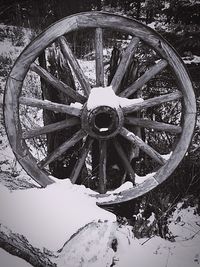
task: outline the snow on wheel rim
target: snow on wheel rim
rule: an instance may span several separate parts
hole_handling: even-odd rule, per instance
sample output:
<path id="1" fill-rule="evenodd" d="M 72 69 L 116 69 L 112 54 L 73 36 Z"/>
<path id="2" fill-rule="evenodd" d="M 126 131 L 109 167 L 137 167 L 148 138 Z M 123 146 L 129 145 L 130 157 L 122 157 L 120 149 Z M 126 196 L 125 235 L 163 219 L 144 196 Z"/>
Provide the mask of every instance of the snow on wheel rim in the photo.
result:
<path id="1" fill-rule="evenodd" d="M 150 28 L 135 20 L 120 16 L 102 12 L 86 12 L 67 17 L 55 23 L 44 31 L 34 40 L 27 46 L 16 61 L 9 75 L 6 86 L 4 100 L 4 113 L 6 129 L 10 144 L 19 162 L 34 180 L 44 187 L 54 182 L 45 171 L 39 168 L 29 150 L 22 136 L 20 124 L 20 120 L 18 111 L 19 107 L 19 97 L 22 89 L 23 81 L 29 69 L 34 67 L 33 63 L 39 55 L 47 46 L 59 37 L 62 45 L 63 39 L 63 35 L 72 31 L 83 29 L 88 27 L 98 29 L 112 29 L 124 32 L 133 36 L 133 42 L 135 46 L 140 39 L 151 47 L 163 58 L 159 64 L 159 68 L 163 68 L 167 64 L 170 66 L 174 73 L 178 82 L 181 94 L 178 92 L 174 99 L 182 97 L 183 109 L 182 130 L 178 144 L 170 157 L 164 165 L 155 173 L 151 175 L 143 182 L 131 188 L 119 192 L 115 192 L 107 194 L 93 194 L 97 198 L 97 202 L 101 205 L 124 202 L 140 196 L 151 190 L 168 178 L 178 165 L 184 156 L 187 150 L 191 140 L 195 124 L 196 112 L 196 103 L 191 81 L 182 61 L 172 47 L 160 35 Z M 80 109 L 76 108 L 73 109 L 59 106 L 57 110 L 64 110 L 69 113 L 79 117 Z M 90 93 L 90 85 L 84 80 L 82 84 L 88 96 Z M 83 138 L 84 134 L 81 132 L 76 135 L 76 140 Z M 117 78 L 113 84 L 114 90 L 117 91 Z M 98 83 L 102 84 L 102 79 L 100 75 Z M 130 109 L 124 108 L 124 112 L 130 112 Z M 124 92 L 124 97 L 128 96 L 128 92 Z M 125 131 L 120 132 L 125 135 Z M 20 100 L 26 102 L 26 99 Z M 146 105 L 150 104 L 145 102 Z"/>

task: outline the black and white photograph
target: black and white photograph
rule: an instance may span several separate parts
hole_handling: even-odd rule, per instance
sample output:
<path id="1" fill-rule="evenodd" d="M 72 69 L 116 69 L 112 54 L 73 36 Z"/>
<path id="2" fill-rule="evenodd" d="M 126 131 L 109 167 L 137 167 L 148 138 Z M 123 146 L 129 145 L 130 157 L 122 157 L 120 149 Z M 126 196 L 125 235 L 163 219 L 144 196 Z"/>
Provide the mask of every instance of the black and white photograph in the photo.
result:
<path id="1" fill-rule="evenodd" d="M 0 267 L 186 267 L 200 267 L 200 0 L 0 0 Z"/>

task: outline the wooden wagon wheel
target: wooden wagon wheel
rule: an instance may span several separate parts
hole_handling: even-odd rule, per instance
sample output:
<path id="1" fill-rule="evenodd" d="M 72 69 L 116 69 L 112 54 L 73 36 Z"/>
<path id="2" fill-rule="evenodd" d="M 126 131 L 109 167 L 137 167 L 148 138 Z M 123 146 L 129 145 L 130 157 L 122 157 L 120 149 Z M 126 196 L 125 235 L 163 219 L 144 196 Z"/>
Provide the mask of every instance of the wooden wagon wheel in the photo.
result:
<path id="1" fill-rule="evenodd" d="M 91 150 L 92 143 L 94 139 L 98 140 L 100 145 L 99 168 L 99 181 L 101 194 L 93 194 L 101 205 L 124 202 L 142 195 L 151 190 L 168 178 L 180 162 L 187 150 L 191 140 L 195 124 L 196 107 L 192 84 L 182 61 L 172 47 L 158 34 L 150 28 L 135 20 L 112 14 L 99 12 L 88 12 L 70 16 L 57 22 L 43 32 L 27 46 L 16 61 L 9 75 L 6 86 L 4 101 L 4 111 L 7 134 L 12 148 L 19 162 L 32 178 L 44 187 L 54 182 L 45 170 L 46 166 L 59 157 L 72 146 L 83 139 L 83 147 L 70 178 L 74 184 L 77 180 L 88 154 Z M 133 178 L 136 175 L 125 151 L 118 141 L 118 136 L 127 140 L 141 150 L 160 166 L 156 171 L 141 183 L 133 185 L 132 188 L 116 193 L 106 193 L 106 180 L 110 178 L 106 175 L 107 142 L 112 141 L 126 172 Z M 96 88 L 92 88 L 66 40 L 64 35 L 76 30 L 82 30 L 87 28 L 94 29 L 96 45 Z M 79 94 L 53 76 L 34 62 L 40 54 L 47 46 L 58 40 L 63 54 L 71 66 L 84 92 L 84 95 Z M 122 32 L 133 37 L 124 52 L 117 70 L 111 83 L 111 87 L 104 86 L 103 41 L 103 32 L 106 28 Z M 84 104 L 82 108 L 21 96 L 23 82 L 30 68 L 53 86 L 64 93 L 75 101 Z M 74 135 L 41 161 L 37 162 L 29 150 L 26 139 L 57 130 L 72 127 L 77 124 L 82 127 Z M 160 59 L 140 76 L 132 85 L 119 92 L 119 87 L 132 56 L 136 53 L 139 44 L 144 44 L 149 46 L 159 55 Z M 67 114 L 72 118 L 23 133 L 20 120 L 19 109 L 20 105 L 25 105 Z M 172 71 L 178 85 L 178 89 L 166 94 L 139 101 L 132 99 L 132 95 L 166 67 Z M 175 133 L 178 138 L 175 148 L 167 160 L 146 142 L 129 130 L 131 125 L 166 132 Z M 181 123 L 177 125 L 134 117 L 134 112 L 143 110 L 177 100 L 181 102 Z M 100 93 L 100 89 L 105 93 L 105 97 L 94 104 L 93 100 Z"/>

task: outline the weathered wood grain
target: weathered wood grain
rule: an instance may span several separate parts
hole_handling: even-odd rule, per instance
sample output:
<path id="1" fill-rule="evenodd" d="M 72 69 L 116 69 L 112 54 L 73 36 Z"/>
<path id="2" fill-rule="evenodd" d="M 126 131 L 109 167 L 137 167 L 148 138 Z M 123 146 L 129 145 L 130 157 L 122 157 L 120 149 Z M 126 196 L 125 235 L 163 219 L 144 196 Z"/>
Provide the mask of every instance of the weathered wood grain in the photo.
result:
<path id="1" fill-rule="evenodd" d="M 143 195 L 153 189 L 159 184 L 156 179 L 153 176 L 151 177 L 143 182 L 143 183 L 137 185 L 127 190 L 122 191 L 119 193 L 111 194 L 95 195 L 96 199 L 97 197 L 97 202 L 98 206 L 102 206 L 102 207 L 107 205 L 118 204 L 135 199 Z"/>
<path id="2" fill-rule="evenodd" d="M 121 159 L 124 166 L 124 168 L 127 173 L 127 174 L 132 182 L 135 183 L 135 173 L 123 149 L 119 142 L 118 142 L 116 138 L 115 138 L 114 142 L 113 140 L 114 146 L 118 154 Z M 123 180 L 122 183 L 124 182 Z"/>
<path id="3" fill-rule="evenodd" d="M 182 126 L 182 132 L 179 140 L 177 143 L 176 147 L 171 155 L 169 160 L 168 160 L 166 165 L 159 169 L 155 175 L 155 179 L 160 183 L 162 183 L 166 178 L 166 174 L 168 178 L 173 172 L 174 171 L 184 155 L 187 152 L 188 146 L 186 145 L 190 139 L 189 138 L 188 134 L 190 133 L 191 129 L 194 129 L 195 123 L 196 114 L 195 113 L 191 113 L 189 114 L 185 114 L 184 119 Z"/>
<path id="4" fill-rule="evenodd" d="M 104 73 L 103 56 L 103 32 L 101 28 L 97 28 L 95 31 L 95 42 L 96 60 L 96 85 L 97 87 L 104 86 Z"/>
<path id="5" fill-rule="evenodd" d="M 172 133 L 178 134 L 182 132 L 182 128 L 181 126 L 169 124 L 161 122 L 154 121 L 146 119 L 137 118 L 135 117 L 128 116 L 126 117 L 125 118 L 125 124 L 137 126 L 145 128 L 150 128 L 159 131 L 164 131 Z"/>
<path id="6" fill-rule="evenodd" d="M 125 128 L 122 128 L 120 132 L 120 133 L 123 137 L 136 145 L 143 151 L 153 159 L 161 165 L 163 165 L 167 162 L 166 161 L 160 154 L 147 144 L 141 139 L 133 133 L 129 131 Z"/>
<path id="7" fill-rule="evenodd" d="M 85 162 L 87 156 L 90 150 L 91 146 L 93 142 L 93 139 L 92 139 L 88 137 L 87 136 L 87 140 L 86 140 L 84 145 L 81 150 L 81 153 L 78 159 L 70 176 L 70 179 L 72 183 L 76 183 L 77 179 L 78 179 Z"/>
<path id="8" fill-rule="evenodd" d="M 191 108 L 190 112 L 195 112 L 195 97 L 192 89 L 192 85 L 186 70 L 185 69 L 181 60 L 171 46 L 158 34 L 153 30 L 135 20 L 112 14 L 101 12 L 87 12 L 80 14 L 76 15 L 65 18 L 54 24 L 44 32 L 39 35 L 30 46 L 27 47 L 24 52 L 17 61 L 10 75 L 12 77 L 18 80 L 23 80 L 25 76 L 29 66 L 46 46 L 48 44 L 60 36 L 76 29 L 83 29 L 88 27 L 95 28 L 111 28 L 131 34 L 136 36 L 148 44 L 160 54 L 163 58 L 167 60 L 169 64 L 172 68 L 179 82 L 180 88 L 185 94 L 185 102 L 188 102 L 187 109 Z"/>
<path id="9" fill-rule="evenodd" d="M 80 66 L 71 49 L 64 36 L 60 36 L 62 37 L 59 37 L 59 40 L 61 47 L 62 52 L 65 57 L 69 62 L 72 68 L 80 83 L 82 87 L 82 88 L 87 96 L 89 95 L 91 88 L 91 87 Z"/>
<path id="10" fill-rule="evenodd" d="M 38 166 L 41 168 L 43 168 L 58 158 L 64 153 L 71 147 L 73 146 L 83 138 L 86 136 L 85 132 L 81 130 L 77 132 L 69 139 L 57 148 L 50 154 L 44 159 L 38 163 Z"/>
<path id="11" fill-rule="evenodd" d="M 128 67 L 130 63 L 132 57 L 136 50 L 139 43 L 139 38 L 135 37 L 133 37 L 133 38 L 128 46 L 124 52 L 122 56 L 122 58 L 115 74 L 112 80 L 111 84 L 113 89 L 116 94 L 118 90 L 119 90 L 121 82 Z"/>
<path id="12" fill-rule="evenodd" d="M 35 107 L 39 107 L 37 108 L 51 110 L 55 112 L 59 112 L 64 113 L 75 116 L 80 117 L 81 113 L 81 110 L 77 108 L 66 105 L 53 102 L 46 100 L 41 100 L 33 98 L 25 97 L 20 97 L 19 99 L 19 103 L 25 105 Z"/>
<path id="13" fill-rule="evenodd" d="M 31 138 L 36 137 L 43 134 L 49 133 L 60 130 L 67 128 L 73 127 L 74 126 L 80 124 L 80 120 L 77 118 L 68 118 L 68 119 L 54 123 L 48 125 L 42 126 L 44 127 L 39 127 L 26 131 L 25 130 L 22 134 L 22 137 L 23 139 L 27 139 Z"/>
<path id="14" fill-rule="evenodd" d="M 167 94 L 152 98 L 148 99 L 138 103 L 135 103 L 129 106 L 123 107 L 124 114 L 125 113 L 130 113 L 144 109 L 151 107 L 168 102 L 181 99 L 182 97 L 182 93 L 178 91 L 175 92 Z"/>
<path id="15" fill-rule="evenodd" d="M 157 74 L 163 70 L 168 64 L 166 60 L 160 60 L 157 64 L 153 66 L 148 70 L 140 77 L 130 86 L 120 93 L 120 96 L 123 97 L 128 97 L 135 93 L 138 89 L 142 88 L 145 84 Z"/>
<path id="16" fill-rule="evenodd" d="M 6 124 L 6 130 L 9 141 L 13 151 L 18 161 L 21 165 L 28 173 L 40 186 L 44 187 L 54 182 L 46 173 L 38 168 L 36 162 L 35 158 L 30 153 L 25 141 L 22 138 L 22 131 L 18 113 L 19 109 L 18 97 L 18 93 L 23 83 L 12 78 L 8 78 L 6 86 L 6 92 L 4 100 L 4 117 Z"/>
<path id="17" fill-rule="evenodd" d="M 106 192 L 106 186 L 107 180 L 106 171 L 107 155 L 107 141 L 105 140 L 100 140 L 99 143 L 100 158 L 99 161 L 99 191 L 102 195 L 103 194 Z"/>
<path id="18" fill-rule="evenodd" d="M 21 126 L 18 120 L 19 120 L 18 115 L 19 106 L 18 101 L 18 92 L 22 86 L 22 82 L 9 78 L 7 81 L 6 88 L 6 92 L 4 96 L 4 115 L 6 130 L 8 137 L 9 141 L 14 152 L 18 152 L 20 154 L 21 150 L 19 147 L 19 142 L 21 135 Z"/>
<path id="19" fill-rule="evenodd" d="M 37 267 L 42 266 L 51 267 L 55 267 L 58 265 L 55 263 L 56 256 L 52 252 L 45 248 L 46 249 L 42 250 L 37 247 L 34 247 L 27 238 L 23 235 L 19 233 L 16 233 L 12 231 L 6 227 L 2 225 L 2 221 L 0 224 L 0 248 L 2 248 L 6 251 L 12 255 L 17 256 L 31 264 L 31 266 Z M 1 263 L 4 262 L 1 267 L 5 266 L 3 267 L 9 266 L 5 263 L 4 259 L 2 259 Z"/>
<path id="20" fill-rule="evenodd" d="M 55 88 L 59 90 L 69 97 L 70 97 L 77 102 L 84 103 L 85 103 L 87 99 L 74 90 L 69 86 L 64 83 L 55 77 L 50 73 L 46 70 L 40 66 L 34 63 L 32 63 L 30 67 L 30 69 L 36 73 L 47 82 Z"/>

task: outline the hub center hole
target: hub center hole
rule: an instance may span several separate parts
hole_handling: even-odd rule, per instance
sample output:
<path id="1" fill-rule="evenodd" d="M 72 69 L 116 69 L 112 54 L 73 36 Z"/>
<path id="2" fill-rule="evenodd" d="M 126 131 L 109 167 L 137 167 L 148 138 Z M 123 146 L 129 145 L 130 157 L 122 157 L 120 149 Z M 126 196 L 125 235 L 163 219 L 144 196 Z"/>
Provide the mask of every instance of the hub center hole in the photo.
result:
<path id="1" fill-rule="evenodd" d="M 111 114 L 104 112 L 100 112 L 102 113 L 98 113 L 95 117 L 95 126 L 99 129 L 100 133 L 102 131 L 108 131 L 112 124 L 113 120 L 112 120 L 113 118 Z"/>

